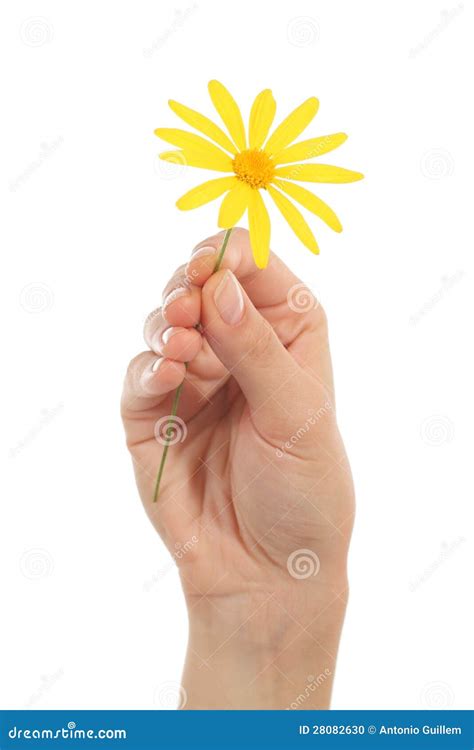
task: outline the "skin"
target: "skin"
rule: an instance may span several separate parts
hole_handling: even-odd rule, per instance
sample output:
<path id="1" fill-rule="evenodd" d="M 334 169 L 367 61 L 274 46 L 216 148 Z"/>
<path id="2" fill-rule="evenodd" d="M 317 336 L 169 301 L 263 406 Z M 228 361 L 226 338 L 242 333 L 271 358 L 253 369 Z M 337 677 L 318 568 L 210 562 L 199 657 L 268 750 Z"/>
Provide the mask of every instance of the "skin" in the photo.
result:
<path id="1" fill-rule="evenodd" d="M 147 514 L 178 565 L 189 615 L 189 641 L 182 683 L 186 709 L 239 709 L 328 708 L 348 590 L 346 562 L 354 514 L 354 493 L 350 470 L 336 420 L 333 383 L 325 313 L 310 293 L 274 253 L 266 269 L 255 269 L 246 229 L 233 230 L 221 269 L 213 274 L 223 232 L 199 243 L 187 265 L 179 268 L 164 289 L 162 306 L 149 315 L 145 325 L 145 339 L 150 349 L 132 359 L 125 380 L 122 415 L 139 491 Z M 182 421 L 175 428 L 186 439 L 170 447 L 158 501 L 152 502 L 154 482 L 164 445 L 155 438 L 155 423 L 170 414 L 173 392 L 185 377 L 178 413 Z"/>

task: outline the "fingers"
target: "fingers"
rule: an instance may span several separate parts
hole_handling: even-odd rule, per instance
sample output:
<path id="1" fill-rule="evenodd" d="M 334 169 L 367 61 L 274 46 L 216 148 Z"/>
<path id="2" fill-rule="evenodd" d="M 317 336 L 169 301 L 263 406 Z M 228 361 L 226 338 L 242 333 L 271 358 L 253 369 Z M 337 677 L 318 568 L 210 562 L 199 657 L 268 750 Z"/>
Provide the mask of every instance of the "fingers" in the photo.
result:
<path id="1" fill-rule="evenodd" d="M 202 337 L 196 329 L 192 328 L 188 329 L 180 326 L 169 326 L 160 309 L 147 318 L 144 331 L 145 340 L 149 347 L 155 352 L 167 358 L 176 360 L 182 362 L 189 362 L 195 359 L 201 348 L 202 344 Z"/>
<path id="2" fill-rule="evenodd" d="M 232 272 L 228 270 L 220 270 L 205 283 L 202 293 L 202 320 L 205 337 L 216 354 L 237 381 L 248 402 L 253 419 L 260 429 L 274 436 L 288 435 L 288 427 L 294 419 L 297 423 L 308 408 L 308 387 L 309 379 L 283 345 L 269 323 L 258 311 Z M 311 384 L 313 393 L 318 389 Z"/>
<path id="3" fill-rule="evenodd" d="M 287 347 L 299 364 L 320 383 L 333 399 L 333 383 L 325 314 L 320 304 L 309 288 L 299 280 L 275 254 L 271 253 L 267 268 L 260 270 L 255 267 L 248 232 L 236 227 L 231 233 L 221 268 L 231 269 L 253 304 L 271 325 L 283 345 Z M 212 276 L 224 236 L 223 232 L 205 240 L 198 245 L 184 272 L 193 278 L 194 286 L 204 286 Z"/>
<path id="4" fill-rule="evenodd" d="M 241 228 L 234 228 L 231 233 L 222 264 L 222 268 L 229 268 L 236 276 L 256 307 L 260 308 L 276 304 L 286 300 L 289 289 L 300 281 L 275 253 L 271 253 L 268 267 L 262 270 L 256 268 L 250 244 L 248 231 Z M 202 286 L 213 273 L 225 233 L 221 232 L 204 241 L 198 245 L 186 267 L 186 274 L 193 279 L 193 285 Z"/>
<path id="5" fill-rule="evenodd" d="M 166 358 L 158 357 L 151 352 L 143 352 L 133 359 L 129 365 L 125 379 L 122 400 L 122 408 L 124 412 L 137 412 L 153 408 L 158 405 L 183 381 L 185 374 L 185 365 L 181 362 L 177 362 Z"/>

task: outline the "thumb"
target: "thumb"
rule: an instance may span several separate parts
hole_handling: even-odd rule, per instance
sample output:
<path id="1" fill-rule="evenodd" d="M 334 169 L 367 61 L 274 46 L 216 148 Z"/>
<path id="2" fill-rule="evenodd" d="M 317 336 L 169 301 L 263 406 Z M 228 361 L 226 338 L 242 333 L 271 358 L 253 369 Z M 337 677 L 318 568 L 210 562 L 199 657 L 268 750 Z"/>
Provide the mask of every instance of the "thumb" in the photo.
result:
<path id="1" fill-rule="evenodd" d="M 280 341 L 272 327 L 256 308 L 230 270 L 220 270 L 207 281 L 202 290 L 202 307 L 201 318 L 206 339 L 217 356 L 237 381 L 248 403 L 253 416 L 267 432 L 285 435 L 288 431 L 289 416 L 295 417 L 300 410 L 298 404 L 305 408 L 304 397 L 301 391 L 301 382 L 306 375 Z"/>

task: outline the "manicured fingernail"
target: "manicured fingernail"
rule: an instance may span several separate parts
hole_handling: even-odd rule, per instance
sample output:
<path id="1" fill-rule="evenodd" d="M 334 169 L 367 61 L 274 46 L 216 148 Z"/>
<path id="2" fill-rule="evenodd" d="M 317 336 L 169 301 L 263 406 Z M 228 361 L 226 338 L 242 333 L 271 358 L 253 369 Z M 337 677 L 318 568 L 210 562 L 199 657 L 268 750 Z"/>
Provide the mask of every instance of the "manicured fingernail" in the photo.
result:
<path id="1" fill-rule="evenodd" d="M 157 372 L 161 365 L 164 361 L 164 358 L 160 358 L 156 360 L 155 361 L 152 366 L 152 372 Z"/>
<path id="2" fill-rule="evenodd" d="M 191 261 L 197 258 L 201 258 L 207 256 L 215 256 L 217 252 L 216 248 L 209 246 L 204 246 L 193 252 L 191 259 Z"/>
<path id="3" fill-rule="evenodd" d="M 230 271 L 226 271 L 214 294 L 214 300 L 218 311 L 225 324 L 235 326 L 241 321 L 244 311 L 244 300 L 240 286 L 235 277 Z"/>
<path id="4" fill-rule="evenodd" d="M 189 290 L 184 287 L 177 287 L 168 294 L 164 301 L 162 309 L 164 311 L 167 306 L 179 298 L 189 294 Z"/>
<path id="5" fill-rule="evenodd" d="M 161 340 L 164 344 L 168 343 L 171 337 L 180 332 L 181 329 L 178 327 L 170 327 L 165 330 L 161 336 Z"/>

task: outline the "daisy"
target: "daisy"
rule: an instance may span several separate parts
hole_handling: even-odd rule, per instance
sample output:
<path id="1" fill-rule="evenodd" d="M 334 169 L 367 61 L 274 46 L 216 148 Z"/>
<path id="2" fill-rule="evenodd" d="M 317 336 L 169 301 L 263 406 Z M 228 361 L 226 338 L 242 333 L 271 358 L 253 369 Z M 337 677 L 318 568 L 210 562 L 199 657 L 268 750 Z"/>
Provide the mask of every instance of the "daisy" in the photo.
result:
<path id="1" fill-rule="evenodd" d="M 301 242 L 314 253 L 318 254 L 319 248 L 310 227 L 293 201 L 298 203 L 321 219 L 336 232 L 342 231 L 342 225 L 336 215 L 326 203 L 297 182 L 346 183 L 363 179 L 361 173 L 330 165 L 317 163 L 299 163 L 327 153 L 341 145 L 347 138 L 346 134 L 340 133 L 294 142 L 314 118 L 320 102 L 314 97 L 307 99 L 280 123 L 269 137 L 269 132 L 275 116 L 276 104 L 271 91 L 267 89 L 258 94 L 251 108 L 247 135 L 240 110 L 228 90 L 216 80 L 209 82 L 209 94 L 227 132 L 205 116 L 173 100 L 168 101 L 170 108 L 186 123 L 206 137 L 180 129 L 158 127 L 154 134 L 179 149 L 160 153 L 160 159 L 229 174 L 202 183 L 185 194 L 177 202 L 177 207 L 182 210 L 194 209 L 224 195 L 219 211 L 218 224 L 220 228 L 230 230 L 248 212 L 250 240 L 256 265 L 262 269 L 268 264 L 270 239 L 270 218 L 260 191 L 266 191 Z"/>

